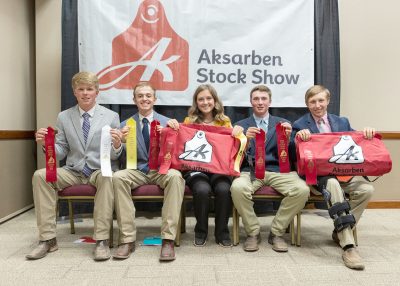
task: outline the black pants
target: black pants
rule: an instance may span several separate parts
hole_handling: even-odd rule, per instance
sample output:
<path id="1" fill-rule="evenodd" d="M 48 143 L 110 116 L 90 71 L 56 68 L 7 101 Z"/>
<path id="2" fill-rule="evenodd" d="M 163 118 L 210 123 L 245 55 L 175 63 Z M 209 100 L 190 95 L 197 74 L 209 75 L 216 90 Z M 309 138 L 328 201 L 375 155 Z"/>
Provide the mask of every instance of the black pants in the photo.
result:
<path id="1" fill-rule="evenodd" d="M 212 174 L 208 174 L 205 177 L 203 173 L 202 176 L 193 177 L 189 184 L 193 194 L 194 213 L 197 221 L 195 228 L 195 237 L 206 238 L 208 234 L 208 218 L 211 191 L 215 198 L 214 204 L 215 214 L 215 237 L 217 242 L 218 242 L 224 239 L 229 239 L 229 235 L 228 222 L 232 207 L 232 203 L 230 189 L 231 181 L 230 177 L 226 176 Z"/>

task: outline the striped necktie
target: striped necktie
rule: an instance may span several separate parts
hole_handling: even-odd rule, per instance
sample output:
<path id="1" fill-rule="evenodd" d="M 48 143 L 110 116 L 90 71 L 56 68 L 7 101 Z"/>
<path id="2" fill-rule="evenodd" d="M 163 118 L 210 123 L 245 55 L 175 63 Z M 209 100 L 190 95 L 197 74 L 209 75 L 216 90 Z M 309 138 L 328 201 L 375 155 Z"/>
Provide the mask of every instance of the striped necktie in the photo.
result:
<path id="1" fill-rule="evenodd" d="M 82 129 L 84 140 L 86 146 L 88 136 L 90 129 L 90 122 L 89 120 L 90 116 L 89 114 L 85 112 L 82 116 L 84 120 L 83 119 Z M 87 177 L 89 177 L 93 171 L 92 169 L 88 167 L 87 163 L 85 163 L 84 168 L 83 166 L 82 173 Z"/>
<path id="2" fill-rule="evenodd" d="M 85 143 L 86 144 L 88 136 L 90 129 L 90 122 L 89 120 L 90 116 L 89 114 L 85 112 L 82 116 L 83 118 L 83 122 L 82 127 L 83 135 Z"/>

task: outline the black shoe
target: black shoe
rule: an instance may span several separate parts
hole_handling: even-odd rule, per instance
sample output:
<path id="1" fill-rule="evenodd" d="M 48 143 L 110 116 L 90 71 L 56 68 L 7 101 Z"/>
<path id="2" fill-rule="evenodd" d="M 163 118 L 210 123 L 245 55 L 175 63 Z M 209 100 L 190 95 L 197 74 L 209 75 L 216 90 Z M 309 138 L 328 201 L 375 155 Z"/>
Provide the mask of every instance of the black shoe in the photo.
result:
<path id="1" fill-rule="evenodd" d="M 232 242 L 230 238 L 225 238 L 227 239 L 221 239 L 223 240 L 216 239 L 217 244 L 219 244 L 221 246 L 226 248 L 231 247 L 233 246 Z"/>
<path id="2" fill-rule="evenodd" d="M 198 247 L 202 247 L 206 245 L 206 239 L 208 238 L 204 237 L 205 238 L 197 237 L 195 236 L 193 244 L 194 244 L 194 246 Z"/>

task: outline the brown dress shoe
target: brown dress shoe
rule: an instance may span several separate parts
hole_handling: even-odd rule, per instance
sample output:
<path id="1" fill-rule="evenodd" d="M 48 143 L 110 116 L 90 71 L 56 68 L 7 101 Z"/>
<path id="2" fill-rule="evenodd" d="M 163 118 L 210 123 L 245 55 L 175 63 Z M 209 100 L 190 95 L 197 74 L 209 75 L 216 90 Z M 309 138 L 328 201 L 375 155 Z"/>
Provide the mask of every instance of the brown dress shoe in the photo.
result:
<path id="1" fill-rule="evenodd" d="M 174 243 L 174 241 L 172 240 L 163 239 L 162 242 L 162 244 L 160 256 L 159 260 L 162 261 L 171 261 L 175 260 Z"/>
<path id="2" fill-rule="evenodd" d="M 277 252 L 287 252 L 288 250 L 288 246 L 283 237 L 272 234 L 272 232 L 271 232 L 268 238 L 268 242 L 272 245 L 272 249 Z"/>
<path id="3" fill-rule="evenodd" d="M 343 258 L 344 263 L 348 268 L 358 270 L 364 270 L 365 267 L 362 261 L 362 259 L 358 253 L 357 249 L 355 247 L 351 247 L 344 251 L 342 255 L 342 260 Z"/>
<path id="4" fill-rule="evenodd" d="M 258 251 L 259 249 L 259 244 L 261 241 L 261 239 L 260 234 L 258 234 L 254 236 L 248 235 L 244 243 L 243 248 L 245 251 L 250 252 Z"/>
<path id="5" fill-rule="evenodd" d="M 30 254 L 26 255 L 26 258 L 30 260 L 33 260 L 40 259 L 46 256 L 48 252 L 53 252 L 59 249 L 58 248 L 56 237 L 46 241 L 39 241 L 39 244 L 32 250 Z"/>
<path id="6" fill-rule="evenodd" d="M 130 257 L 131 253 L 133 253 L 135 250 L 135 242 L 131 242 L 129 243 L 124 243 L 119 245 L 113 256 L 114 259 L 125 259 Z"/>
<path id="7" fill-rule="evenodd" d="M 96 246 L 94 252 L 94 260 L 97 261 L 101 261 L 108 260 L 111 256 L 109 246 L 109 241 L 107 240 L 97 240 L 96 242 Z"/>

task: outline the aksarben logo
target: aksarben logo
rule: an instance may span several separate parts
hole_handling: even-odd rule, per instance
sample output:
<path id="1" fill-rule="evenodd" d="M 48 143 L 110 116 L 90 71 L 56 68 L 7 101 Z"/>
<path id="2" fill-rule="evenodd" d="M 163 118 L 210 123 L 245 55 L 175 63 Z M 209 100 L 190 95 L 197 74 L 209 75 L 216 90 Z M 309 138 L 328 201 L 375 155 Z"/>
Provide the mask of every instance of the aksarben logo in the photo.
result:
<path id="1" fill-rule="evenodd" d="M 350 135 L 342 135 L 339 141 L 333 148 L 333 156 L 329 160 L 330 163 L 343 164 L 358 164 L 364 162 L 364 158 L 361 146 L 357 145 L 353 139 Z"/>
<path id="2" fill-rule="evenodd" d="M 134 20 L 127 30 L 115 37 L 112 42 L 112 64 L 102 70 L 97 74 L 100 84 L 100 90 L 107 90 L 111 88 L 122 89 L 132 89 L 139 81 L 149 81 L 158 90 L 170 90 L 181 91 L 187 89 L 188 83 L 189 47 L 187 41 L 180 37 L 172 28 L 169 23 L 163 5 L 157 0 L 145 0 L 139 6 L 138 11 Z"/>

